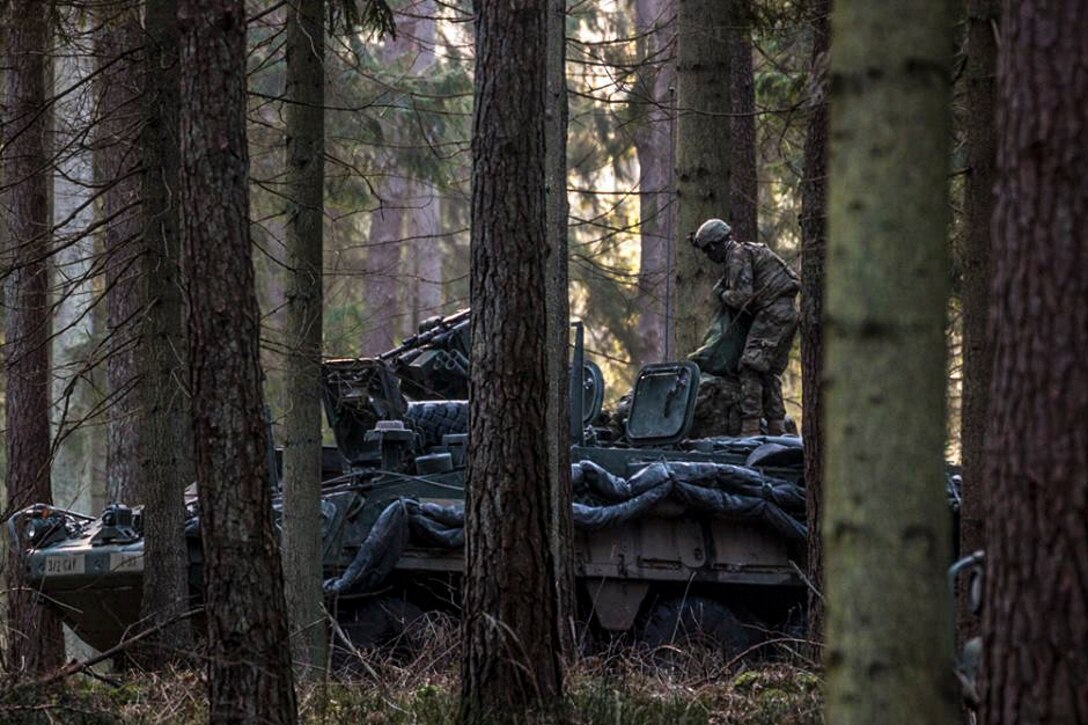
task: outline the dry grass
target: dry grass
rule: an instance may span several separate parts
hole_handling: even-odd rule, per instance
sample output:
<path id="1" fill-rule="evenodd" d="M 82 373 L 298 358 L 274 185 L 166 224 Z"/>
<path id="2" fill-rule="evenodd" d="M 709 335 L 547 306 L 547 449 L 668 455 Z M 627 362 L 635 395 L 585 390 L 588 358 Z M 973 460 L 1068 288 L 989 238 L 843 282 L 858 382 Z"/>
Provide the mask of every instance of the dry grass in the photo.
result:
<path id="1" fill-rule="evenodd" d="M 656 652 L 615 644 L 579 658 L 569 670 L 563 721 L 572 725 L 632 725 L 666 723 L 678 725 L 815 725 L 821 722 L 819 680 L 802 659 L 792 654 L 754 663 L 750 657 L 728 662 L 710 651 L 663 648 Z M 454 622 L 440 617 L 418 622 L 396 646 L 356 653 L 350 677 L 325 674 L 300 686 L 300 721 L 311 724 L 365 723 L 369 725 L 454 725 L 458 717 L 460 647 Z M 176 671 L 159 675 L 135 672 L 112 674 L 105 680 L 79 675 L 44 690 L 22 690 L 15 699 L 0 692 L 0 723 L 89 723 L 192 724 L 207 722 L 204 672 Z"/>

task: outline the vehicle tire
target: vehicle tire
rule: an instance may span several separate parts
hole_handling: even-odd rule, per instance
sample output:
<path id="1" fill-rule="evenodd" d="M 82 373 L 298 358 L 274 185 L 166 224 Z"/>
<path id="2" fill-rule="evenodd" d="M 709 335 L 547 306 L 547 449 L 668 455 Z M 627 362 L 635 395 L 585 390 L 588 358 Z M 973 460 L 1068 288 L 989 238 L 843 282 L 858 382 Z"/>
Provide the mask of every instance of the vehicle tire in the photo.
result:
<path id="1" fill-rule="evenodd" d="M 421 437 L 425 446 L 441 445 L 443 434 L 463 434 L 468 432 L 468 401 L 423 401 L 409 403 L 405 418 Z"/>
<path id="2" fill-rule="evenodd" d="M 348 673 L 364 670 L 359 665 L 357 653 L 387 646 L 393 655 L 410 655 L 415 648 L 412 641 L 413 625 L 426 615 L 420 607 L 400 597 L 382 596 L 343 601 L 338 604 L 336 620 L 341 631 L 333 635 L 333 665 L 336 670 Z"/>
<path id="3" fill-rule="evenodd" d="M 762 639 L 760 630 L 720 602 L 704 597 L 691 596 L 684 598 L 667 599 L 659 602 L 651 609 L 639 632 L 639 640 L 653 649 L 672 647 L 683 651 L 700 648 L 717 651 L 723 659 L 731 659 L 747 651 Z"/>

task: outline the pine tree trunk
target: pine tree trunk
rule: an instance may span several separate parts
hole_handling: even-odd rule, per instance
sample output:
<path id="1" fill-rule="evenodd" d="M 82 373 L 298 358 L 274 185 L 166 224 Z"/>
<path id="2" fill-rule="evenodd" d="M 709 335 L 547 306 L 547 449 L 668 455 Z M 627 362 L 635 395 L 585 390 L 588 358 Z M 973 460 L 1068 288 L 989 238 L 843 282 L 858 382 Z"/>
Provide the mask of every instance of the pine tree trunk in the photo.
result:
<path id="1" fill-rule="evenodd" d="M 5 62 L 0 62 L 0 112 L 6 120 L 6 78 L 8 57 L 6 52 L 7 34 L 0 28 L 0 58 Z M 8 587 L 12 583 L 8 574 L 12 545 L 7 537 L 0 537 L 0 586 Z M 7 265 L 9 261 L 10 237 L 6 213 L 0 213 L 0 264 Z M 11 631 L 9 624 L 9 602 L 5 598 L 0 600 L 0 632 L 7 633 Z M 0 329 L 7 330 L 6 298 L 7 285 L 0 282 Z M 6 633 L 0 637 L 0 669 L 8 669 L 9 642 Z M 6 416 L 6 375 L 0 375 L 0 415 Z M 0 468 L 7 472 L 7 438 L 6 434 L 0 438 Z M 9 499 L 6 476 L 0 476 L 0 502 L 7 508 Z M 0 210 L 8 210 L 7 196 L 0 192 Z M 0 123 L 0 149 L 4 142 L 4 126 Z M 0 165 L 0 185 L 4 184 L 3 166 Z M 6 373 L 6 358 L 0 356 L 0 361 Z M 7 19 L 0 10 L 0 19 Z M 0 164 L 4 161 L 0 155 Z"/>
<path id="2" fill-rule="evenodd" d="M 414 264 L 413 274 L 412 315 L 410 323 L 404 326 L 404 337 L 417 333 L 420 322 L 440 313 L 443 301 L 443 257 L 441 249 L 441 239 L 442 199 L 437 188 L 427 182 L 413 181 L 409 188 L 412 213 L 408 220 L 406 232 L 414 248 L 410 255 Z"/>
<path id="3" fill-rule="evenodd" d="M 985 547 L 985 510 L 987 493 L 983 476 L 983 452 L 993 358 L 992 341 L 986 330 L 989 307 L 991 224 L 993 213 L 997 139 L 996 128 L 996 105 L 997 23 L 1001 6 L 998 0 L 967 0 L 966 134 L 968 171 L 965 180 L 965 239 L 962 300 L 963 330 L 963 397 L 961 420 L 962 477 L 960 524 L 960 551 L 965 555 Z M 967 609 L 968 597 L 960 597 L 960 637 L 976 635 L 976 619 Z"/>
<path id="4" fill-rule="evenodd" d="M 570 308 L 569 304 L 567 162 L 568 109 L 565 42 L 566 0 L 547 0 L 547 76 L 545 130 L 545 183 L 547 191 L 546 237 L 548 253 L 546 259 L 547 381 L 548 482 L 550 494 L 547 529 L 552 537 L 552 560 L 556 568 L 552 578 L 555 582 L 556 612 L 560 652 L 565 657 L 571 656 L 574 648 L 575 587 L 573 553 L 572 490 L 570 480 L 570 397 L 569 372 Z"/>
<path id="5" fill-rule="evenodd" d="M 107 428 L 108 446 L 106 461 L 108 497 L 112 501 L 142 504 L 142 492 L 139 486 L 142 425 L 138 421 L 138 369 L 137 350 L 140 343 L 140 321 L 145 299 L 140 277 L 141 235 L 139 155 L 137 145 L 142 75 L 134 50 L 144 42 L 136 8 L 112 8 L 104 13 L 95 43 L 100 72 L 97 76 L 99 113 L 96 131 L 98 183 L 103 189 L 103 217 L 105 221 L 106 284 L 108 349 L 107 372 L 109 403 Z"/>
<path id="6" fill-rule="evenodd" d="M 731 215 L 730 220 L 736 240 L 759 242 L 758 215 L 758 178 L 755 91 L 754 83 L 751 0 L 733 0 L 734 16 L 730 45 L 731 59 L 731 105 L 732 115 L 730 144 L 732 152 L 731 163 Z"/>
<path id="7" fill-rule="evenodd" d="M 810 70 L 810 113 L 804 151 L 804 176 L 802 180 L 801 249 L 802 284 L 800 328 L 801 333 L 802 387 L 802 434 L 805 450 L 806 509 L 809 534 L 808 543 L 808 575 L 814 589 L 809 595 L 809 620 L 810 638 L 820 640 L 823 627 L 823 603 L 819 594 L 823 589 L 822 533 L 821 524 L 823 465 L 823 405 L 822 401 L 823 331 L 821 320 L 823 304 L 826 249 L 826 209 L 828 129 L 827 78 L 829 57 L 831 0 L 816 0 L 811 7 L 813 42 Z"/>
<path id="8" fill-rule="evenodd" d="M 992 302 L 989 321 L 995 355 L 983 468 L 989 504 L 986 519 L 988 570 L 983 628 L 986 681 L 981 722 L 996 725 L 1088 722 L 1088 684 L 1085 648 L 1088 613 L 1088 538 L 1085 509 L 1088 492 L 1088 442 L 1084 417 L 1088 406 L 1088 275 L 1088 189 L 1082 177 L 1086 167 L 1085 122 L 1088 94 L 1084 40 L 1088 35 L 1088 9 L 1079 1 L 1003 3 L 998 86 L 998 191 L 994 227 Z"/>
<path id="9" fill-rule="evenodd" d="M 209 718 L 214 722 L 295 723 L 296 711 L 280 556 L 272 521 L 271 496 L 258 349 L 260 316 L 256 300 L 248 221 L 247 154 L 245 128 L 245 14 L 242 0 L 181 0 L 178 10 L 181 38 L 181 149 L 180 218 L 191 300 L 190 328 L 193 423 L 204 557 L 204 587 L 208 642 Z"/>
<path id="10" fill-rule="evenodd" d="M 140 391 L 143 419 L 141 464 L 144 512 L 145 571 L 156 573 L 143 579 L 142 615 L 149 623 L 164 623 L 185 612 L 189 603 L 189 556 L 184 534 L 184 491 L 194 478 L 187 352 L 181 267 L 181 248 L 176 196 L 178 187 L 179 152 L 178 125 L 179 103 L 177 0 L 148 0 L 145 6 L 144 49 L 145 94 L 142 100 L 145 125 L 142 138 L 142 219 L 144 239 L 143 283 L 148 305 L 143 324 Z M 189 620 L 180 620 L 163 628 L 145 653 L 141 663 L 154 669 L 190 650 L 194 640 Z"/>
<path id="11" fill-rule="evenodd" d="M 462 695 L 465 721 L 476 722 L 495 717 L 511 718 L 535 703 L 551 704 L 563 692 L 557 605 L 547 447 L 547 345 L 542 330 L 547 330 L 547 196 L 545 186 L 545 108 L 547 69 L 547 0 L 527 0 L 514 6 L 504 0 L 482 0 L 475 6 L 476 58 L 473 157 L 471 300 L 472 311 L 472 365 L 466 512 L 466 564 L 464 582 Z"/>
<path id="12" fill-rule="evenodd" d="M 677 102 L 676 177 L 677 210 L 671 286 L 672 357 L 679 357 L 695 350 L 716 309 L 711 287 L 721 272 L 686 240 L 707 218 L 730 219 L 731 103 L 730 41 L 733 18 L 732 2 L 724 0 L 677 0 Z"/>
<path id="13" fill-rule="evenodd" d="M 6 377 L 5 425 L 7 509 L 17 510 L 35 503 L 51 503 L 49 403 L 50 399 L 48 279 L 47 257 L 50 250 L 50 212 L 47 187 L 50 168 L 45 146 L 45 59 L 48 49 L 47 14 L 31 0 L 11 0 L 4 18 L 5 82 L 2 155 L 3 213 L 8 223 L 9 247 L 4 250 L 5 288 L 4 366 Z M 5 563 L 9 636 L 9 668 L 36 673 L 60 665 L 64 652 L 59 618 L 25 587 L 19 553 L 11 550 Z"/>
<path id="14" fill-rule="evenodd" d="M 442 211 L 441 199 L 437 188 L 426 178 L 414 178 L 406 184 L 405 195 L 408 211 L 404 232 L 408 242 L 405 252 L 407 270 L 405 312 L 401 329 L 404 338 L 417 334 L 420 322 L 441 313 L 443 260 L 440 248 L 440 223 Z M 433 71 L 435 65 L 436 23 L 436 5 L 434 0 L 416 0 L 404 10 L 412 16 L 408 23 L 406 17 L 398 21 L 398 32 L 408 32 L 413 41 L 411 74 L 415 77 L 424 77 Z"/>
<path id="15" fill-rule="evenodd" d="M 311 667 L 310 674 L 319 674 L 325 662 L 326 630 L 323 614 L 321 551 L 321 395 L 324 139 L 324 0 L 304 0 L 288 11 L 286 50 L 287 64 L 287 195 L 290 205 L 287 216 L 287 248 L 290 279 L 287 300 L 287 357 L 285 381 L 284 504 L 283 518 L 284 566 L 293 637 L 292 648 L 297 665 Z"/>
<path id="16" fill-rule="evenodd" d="M 672 180 L 675 120 L 672 114 L 675 65 L 673 58 L 674 9 L 672 0 L 635 0 L 635 22 L 640 41 L 638 81 L 640 123 L 636 126 L 634 141 L 640 169 L 639 207 L 640 260 L 637 296 L 639 350 L 635 351 L 638 365 L 666 360 L 666 310 L 670 246 L 672 238 Z"/>
<path id="17" fill-rule="evenodd" d="M 945 321 L 949 270 L 947 247 L 951 50 L 949 3 L 921 0 L 877 4 L 864 0 L 836 0 L 832 16 L 827 283 L 824 313 L 826 350 L 824 515 L 827 699 L 826 720 L 831 723 L 951 722 L 955 712 L 951 668 L 951 618 L 945 574 L 950 561 L 950 526 L 944 482 L 946 359 Z"/>
<path id="18" fill-rule="evenodd" d="M 371 222 L 366 261 L 366 281 L 365 285 L 366 319 L 360 350 L 364 356 L 374 356 L 393 347 L 401 316 L 398 301 L 398 281 L 402 275 L 401 263 L 404 222 L 404 192 L 405 180 L 394 170 L 377 184 L 382 206 L 371 214 Z"/>
<path id="19" fill-rule="evenodd" d="M 405 244 L 406 219 L 413 213 L 408 206 L 412 192 L 410 175 L 395 152 L 387 151 L 380 154 L 382 173 L 372 182 L 380 207 L 372 212 L 366 262 L 367 275 L 365 285 L 366 319 L 361 344 L 362 355 L 376 355 L 395 346 L 397 333 L 405 326 L 413 302 L 404 294 L 412 285 L 405 280 L 412 265 L 410 246 Z M 379 52 L 382 63 L 389 67 L 405 68 L 406 75 L 415 72 L 421 46 L 416 34 L 419 25 L 424 24 L 422 8 L 410 3 L 396 13 L 397 38 L 387 38 Z M 392 123 L 384 132 L 394 145 L 403 140 L 398 121 L 403 118 L 402 109 L 393 108 L 391 112 Z"/>
<path id="20" fill-rule="evenodd" d="M 55 443 L 51 476 L 55 504 L 81 512 L 92 512 L 93 471 L 97 462 L 100 425 L 89 419 L 97 401 L 97 393 L 88 373 L 93 363 L 87 360 L 88 352 L 100 337 L 92 312 L 95 293 L 93 287 L 94 240 L 90 230 L 94 222 L 94 186 L 93 155 L 80 140 L 93 120 L 85 91 L 71 93 L 55 102 L 53 108 L 53 151 L 56 155 L 57 169 L 53 176 L 53 222 L 56 228 L 52 259 L 53 291 L 53 337 L 51 341 L 52 381 L 52 432 Z M 93 59 L 86 55 L 71 52 L 71 43 L 65 43 L 55 61 L 53 89 L 87 88 L 87 80 L 93 71 Z M 89 23 L 73 12 L 64 19 L 82 32 Z"/>

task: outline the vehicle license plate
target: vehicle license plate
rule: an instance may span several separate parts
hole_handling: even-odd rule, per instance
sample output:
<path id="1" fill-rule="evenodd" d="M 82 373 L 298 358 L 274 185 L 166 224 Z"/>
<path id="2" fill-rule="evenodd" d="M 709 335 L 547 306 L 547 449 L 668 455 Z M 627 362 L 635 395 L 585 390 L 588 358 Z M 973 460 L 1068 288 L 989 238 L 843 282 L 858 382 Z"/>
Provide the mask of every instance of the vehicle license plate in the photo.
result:
<path id="1" fill-rule="evenodd" d="M 80 575 L 85 573 L 85 555 L 78 555 L 76 556 L 46 556 L 45 569 L 46 576 Z"/>
<path id="2" fill-rule="evenodd" d="M 110 553 L 109 564 L 109 568 L 111 572 L 143 572 L 143 552 L 114 552 Z"/>

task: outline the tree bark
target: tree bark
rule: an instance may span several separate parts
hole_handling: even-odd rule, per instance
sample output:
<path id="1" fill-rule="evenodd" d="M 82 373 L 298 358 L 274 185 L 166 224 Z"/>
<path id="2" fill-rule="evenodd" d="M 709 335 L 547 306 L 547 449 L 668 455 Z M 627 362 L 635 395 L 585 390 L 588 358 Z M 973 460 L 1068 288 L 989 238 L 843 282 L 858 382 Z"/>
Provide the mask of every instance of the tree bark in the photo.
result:
<path id="1" fill-rule="evenodd" d="M 801 334 L 802 388 L 802 434 L 805 450 L 805 475 L 808 536 L 808 575 L 814 589 L 809 595 L 809 620 L 810 638 L 820 640 L 823 628 L 823 605 L 820 593 L 823 589 L 822 533 L 821 524 L 823 467 L 823 405 L 822 401 L 823 343 L 822 317 L 826 250 L 826 211 L 828 126 L 827 79 L 829 57 L 831 0 L 816 0 L 811 6 L 813 34 L 813 43 L 809 74 L 810 112 L 804 150 L 804 176 L 802 180 L 801 249 L 801 269 L 802 285 L 800 327 Z"/>
<path id="2" fill-rule="evenodd" d="M 421 322 L 440 313 L 443 301 L 443 257 L 441 249 L 441 239 L 442 199 L 438 189 L 428 182 L 416 180 L 409 184 L 409 204 L 412 211 L 407 221 L 406 233 L 414 250 L 410 254 L 412 266 L 409 303 L 411 312 L 402 328 L 404 338 L 417 333 Z"/>
<path id="3" fill-rule="evenodd" d="M 209 718 L 214 722 L 295 723 L 296 711 L 280 556 L 272 521 L 271 498 L 259 359 L 259 313 L 256 300 L 248 221 L 247 154 L 245 128 L 245 15 L 242 0 L 181 0 L 178 9 L 181 38 L 181 153 L 180 216 L 191 302 L 190 328 L 193 423 L 204 557 L 204 587 L 208 642 Z"/>
<path id="4" fill-rule="evenodd" d="M 442 212 L 442 201 L 437 188 L 429 179 L 416 178 L 407 182 L 405 192 L 407 211 L 404 230 L 407 241 L 405 252 L 408 278 L 405 288 L 405 313 L 401 329 L 404 339 L 417 333 L 420 322 L 441 313 L 443 260 L 440 248 L 440 223 Z M 415 0 L 402 11 L 406 16 L 398 19 L 399 32 L 409 34 L 413 41 L 411 75 L 416 78 L 425 77 L 432 72 L 435 65 L 436 25 L 436 5 L 434 0 Z"/>
<path id="5" fill-rule="evenodd" d="M 475 106 L 473 132 L 472 250 L 470 292 L 472 311 L 472 357 L 463 625 L 462 699 L 464 720 L 474 722 L 513 716 L 536 703 L 550 705 L 562 696 L 562 673 L 556 604 L 557 600 L 547 448 L 547 344 L 540 330 L 547 330 L 547 195 L 545 187 L 545 108 L 547 69 L 547 0 L 527 0 L 514 4 L 501 0 L 482 0 L 476 6 L 476 41 Z"/>
<path id="6" fill-rule="evenodd" d="M 53 148 L 57 167 L 52 179 L 53 197 L 54 250 L 51 261 L 53 300 L 53 337 L 51 341 L 52 383 L 51 400 L 54 449 L 52 461 L 52 488 L 57 506 L 90 513 L 104 492 L 91 492 L 95 482 L 96 453 L 106 448 L 98 421 L 88 419 L 93 415 L 99 394 L 92 378 L 92 362 L 87 360 L 89 351 L 102 335 L 94 323 L 94 240 L 91 230 L 95 217 L 93 155 L 81 139 L 93 122 L 86 91 L 69 94 L 53 102 Z M 56 55 L 53 89 L 86 88 L 95 64 L 91 56 L 71 52 L 71 43 L 54 41 L 61 51 Z M 75 12 L 65 13 L 64 21 L 83 32 L 90 22 Z"/>
<path id="7" fill-rule="evenodd" d="M 730 29 L 733 19 L 732 3 L 724 0 L 677 0 L 677 104 L 676 175 L 677 213 L 674 234 L 671 300 L 672 332 L 671 357 L 678 357 L 695 350 L 716 309 L 711 287 L 721 272 L 686 240 L 707 218 L 730 219 L 731 171 Z"/>
<path id="8" fill-rule="evenodd" d="M 967 0 L 967 49 L 965 126 L 968 170 L 965 179 L 965 239 L 962 300 L 963 330 L 963 382 L 960 438 L 962 455 L 962 503 L 960 515 L 960 551 L 965 555 L 986 547 L 984 538 L 986 498 L 983 473 L 983 448 L 988 415 L 989 393 L 993 360 L 992 340 L 986 331 L 989 308 L 991 225 L 995 203 L 994 192 L 997 141 L 996 124 L 997 23 L 1000 11 L 999 0 Z M 960 597 L 959 628 L 961 639 L 977 634 L 976 618 L 968 611 L 968 597 Z"/>
<path id="9" fill-rule="evenodd" d="M 1088 297 L 1088 189 L 1081 178 L 1088 158 L 1084 141 L 1088 89 L 1084 45 L 1088 32 L 1088 11 L 1082 3 L 1065 0 L 1058 2 L 1005 2 L 1002 7 L 998 88 L 998 191 L 993 230 L 993 275 L 989 328 L 995 355 L 983 466 L 990 504 L 986 517 L 988 575 L 983 626 L 985 683 L 981 721 L 988 724 L 1088 723 L 1088 683 L 1084 643 L 1088 637 L 1088 533 L 1085 526 L 1088 495 L 1088 441 L 1084 419 L 1088 404 L 1088 310 L 1083 303 Z"/>
<path id="10" fill-rule="evenodd" d="M 138 9 L 131 7 L 105 11 L 95 42 L 100 72 L 97 76 L 99 112 L 95 142 L 98 183 L 103 192 L 103 203 L 107 312 L 108 359 L 107 364 L 107 387 L 110 400 L 107 425 L 107 495 L 111 501 L 142 503 L 142 492 L 139 486 L 142 427 L 139 423 L 138 364 L 137 353 L 140 342 L 140 319 L 145 303 L 144 288 L 140 281 L 141 241 L 141 218 L 139 207 L 141 186 L 138 138 L 141 110 L 142 76 L 136 53 L 143 41 Z"/>
<path id="11" fill-rule="evenodd" d="M 142 280 L 148 305 L 144 318 L 139 393 L 143 419 L 141 464 L 144 513 L 145 571 L 155 573 L 143 579 L 142 615 L 150 625 L 165 623 L 186 611 L 190 595 L 188 582 L 189 556 L 184 534 L 185 515 L 184 492 L 194 477 L 188 374 L 188 349 L 181 269 L 181 244 L 176 196 L 179 177 L 179 101 L 177 0 L 148 0 L 145 6 L 144 75 L 141 199 L 143 234 Z M 193 638 L 189 619 L 181 619 L 162 628 L 145 649 L 142 665 L 157 668 L 191 649 Z"/>
<path id="12" fill-rule="evenodd" d="M 636 302 L 639 346 L 636 363 L 641 365 L 666 359 L 668 266 L 672 237 L 672 173 L 675 155 L 673 140 L 675 131 L 672 88 L 675 78 L 674 48 L 675 12 L 672 0 L 635 0 L 635 24 L 639 39 L 640 64 L 637 73 L 637 86 L 640 121 L 634 133 L 634 142 L 640 170 L 639 205 L 640 258 Z"/>
<path id="13" fill-rule="evenodd" d="M 3 212 L 8 221 L 9 247 L 4 250 L 5 288 L 4 368 L 6 375 L 5 426 L 7 508 L 14 511 L 36 503 L 52 503 L 50 482 L 49 361 L 48 257 L 50 249 L 50 210 L 48 200 L 49 159 L 46 153 L 45 60 L 48 49 L 47 15 L 33 0 L 12 0 L 3 19 L 5 62 L 3 145 L 0 154 L 4 186 Z M 65 651 L 58 617 L 25 586 L 20 552 L 10 551 L 6 564 L 7 614 L 10 629 L 8 667 L 18 671 L 39 672 L 60 665 Z"/>
<path id="14" fill-rule="evenodd" d="M 547 0 L 547 75 L 545 129 L 545 184 L 547 192 L 546 223 L 546 317 L 548 476 L 550 497 L 547 527 L 551 537 L 559 640 L 558 645 L 565 660 L 573 655 L 574 641 L 575 586 L 573 552 L 572 491 L 570 480 L 570 326 L 568 256 L 567 139 L 569 111 L 566 76 L 566 0 Z"/>
<path id="15" fill-rule="evenodd" d="M 832 16 L 827 287 L 824 314 L 826 443 L 823 526 L 825 550 L 827 721 L 838 724 L 889 722 L 948 723 L 955 717 L 955 696 L 950 675 L 952 627 L 945 576 L 950 560 L 950 526 L 944 483 L 946 356 L 945 322 L 949 269 L 947 247 L 951 50 L 949 3 L 915 0 L 891 4 L 854 0 L 836 0 Z"/>
<path id="16" fill-rule="evenodd" d="M 397 295 L 398 283 L 401 273 L 401 254 L 403 243 L 404 216 L 403 211 L 404 178 L 392 174 L 378 183 L 382 207 L 372 213 L 368 247 L 366 257 L 366 320 L 361 347 L 362 355 L 374 356 L 393 347 L 400 317 Z M 394 169 L 390 174 L 400 173 Z"/>
<path id="17" fill-rule="evenodd" d="M 730 163 L 731 181 L 730 185 L 731 211 L 730 222 L 737 240 L 759 242 L 758 213 L 759 206 L 755 90 L 754 83 L 751 0 L 733 0 L 734 16 L 730 45 L 731 97 L 732 114 L 730 143 L 732 154 Z"/>
<path id="18" fill-rule="evenodd" d="M 285 400 L 283 547 L 287 595 L 293 635 L 292 648 L 297 666 L 310 667 L 309 674 L 319 674 L 324 664 L 327 638 L 323 612 L 321 553 L 321 396 L 324 141 L 324 0 L 302 0 L 288 11 L 286 48 L 287 66 L 287 196 L 290 204 L 287 214 L 287 248 L 290 277 L 287 301 Z"/>
<path id="19" fill-rule="evenodd" d="M 408 208 L 412 194 L 410 172 L 403 168 L 395 151 L 382 151 L 378 163 L 384 168 L 373 184 L 380 207 L 371 214 L 371 223 L 366 259 L 367 273 L 365 290 L 366 318 L 361 347 L 363 355 L 376 355 L 396 345 L 396 335 L 410 316 L 411 301 L 398 294 L 406 285 L 405 278 L 410 272 L 412 260 L 406 259 L 405 227 L 412 210 Z M 421 0 L 413 0 L 396 14 L 397 37 L 387 39 L 380 52 L 382 63 L 389 67 L 404 67 L 406 74 L 415 73 L 421 49 L 417 36 L 418 26 L 425 23 L 425 10 L 416 6 Z M 402 136 L 398 121 L 409 112 L 403 108 L 391 109 L 392 122 L 385 132 L 396 147 Z"/>

